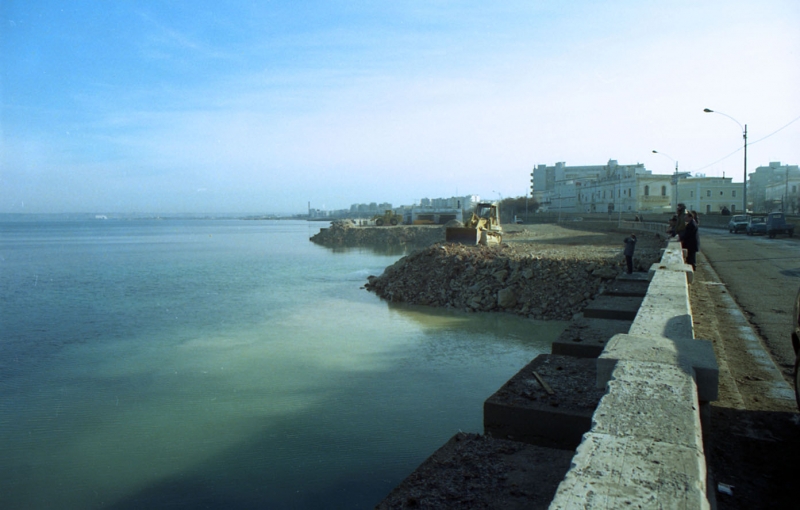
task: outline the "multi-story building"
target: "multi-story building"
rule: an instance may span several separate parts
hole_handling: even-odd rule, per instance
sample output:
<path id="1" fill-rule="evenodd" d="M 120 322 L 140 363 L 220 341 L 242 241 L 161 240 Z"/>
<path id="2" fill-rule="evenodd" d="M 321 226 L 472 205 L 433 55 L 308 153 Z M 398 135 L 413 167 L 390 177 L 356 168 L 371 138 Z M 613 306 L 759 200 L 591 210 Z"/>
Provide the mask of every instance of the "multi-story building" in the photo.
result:
<path id="1" fill-rule="evenodd" d="M 604 212 L 630 212 L 653 213 L 674 211 L 678 203 L 685 203 L 688 208 L 705 214 L 710 212 L 719 213 L 724 207 L 733 212 L 742 210 L 741 185 L 732 183 L 731 178 L 707 178 L 703 176 L 693 177 L 687 172 L 659 175 L 645 169 L 644 164 L 619 165 L 616 160 L 609 160 L 608 165 L 568 167 L 562 162 L 554 166 L 538 165 L 532 173 L 533 195 L 539 202 L 543 210 L 581 213 Z"/>
<path id="2" fill-rule="evenodd" d="M 787 212 L 796 210 L 798 202 L 797 197 L 797 187 L 800 180 L 800 168 L 796 165 L 782 165 L 778 162 L 770 162 L 768 166 L 757 167 L 755 171 L 749 174 L 748 193 L 748 200 L 753 211 L 763 213 L 782 209 L 785 201 Z"/>
<path id="3" fill-rule="evenodd" d="M 612 212 L 625 211 L 658 212 L 669 210 L 671 197 L 670 175 L 654 175 L 639 163 L 632 165 L 619 165 L 616 160 L 611 160 L 605 165 L 568 167 L 563 161 L 553 166 L 539 165 L 532 171 L 532 195 L 541 205 L 543 210 L 555 210 L 567 212 Z"/>
<path id="4" fill-rule="evenodd" d="M 731 177 L 710 177 L 698 176 L 680 180 L 678 186 L 679 203 L 684 203 L 688 210 L 694 210 L 701 214 L 720 213 L 724 208 L 729 210 L 731 214 L 743 212 L 743 187 L 741 183 L 734 184 Z"/>
<path id="5" fill-rule="evenodd" d="M 800 178 L 788 176 L 785 180 L 768 184 L 765 189 L 765 198 L 764 202 L 765 206 L 764 212 L 783 211 L 789 213 L 794 213 L 798 212 L 798 206 L 800 203 L 798 200 L 798 189 L 800 189 Z"/>

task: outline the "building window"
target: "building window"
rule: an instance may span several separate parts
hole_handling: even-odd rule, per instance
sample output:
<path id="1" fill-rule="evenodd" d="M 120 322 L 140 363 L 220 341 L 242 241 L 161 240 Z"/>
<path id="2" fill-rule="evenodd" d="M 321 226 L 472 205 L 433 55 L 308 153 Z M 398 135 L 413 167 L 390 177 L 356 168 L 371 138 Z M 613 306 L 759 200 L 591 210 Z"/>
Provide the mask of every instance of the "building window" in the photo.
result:
<path id="1" fill-rule="evenodd" d="M 711 190 L 707 190 L 706 196 L 709 197 L 711 197 Z"/>
<path id="2" fill-rule="evenodd" d="M 706 206 L 706 214 L 710 214 L 711 210 L 711 206 L 712 205 L 708 204 Z"/>
<path id="3" fill-rule="evenodd" d="M 667 187 L 662 185 L 661 190 L 661 196 L 666 196 L 667 188 Z"/>
<path id="4" fill-rule="evenodd" d="M 631 188 L 628 188 L 628 196 L 630 197 L 632 196 L 632 192 Z"/>
<path id="5" fill-rule="evenodd" d="M 723 191 L 720 191 L 720 196 L 723 196 Z"/>
<path id="6" fill-rule="evenodd" d="M 649 196 L 649 187 L 647 184 L 644 188 L 644 196 Z"/>
<path id="7" fill-rule="evenodd" d="M 792 193 L 795 194 L 797 193 L 797 185 L 793 185 L 792 188 Z"/>
<path id="8" fill-rule="evenodd" d="M 736 190 L 732 190 L 732 197 L 734 197 L 735 199 L 736 195 Z"/>
<path id="9" fill-rule="evenodd" d="M 693 198 L 694 196 L 694 191 L 690 191 L 690 197 Z"/>

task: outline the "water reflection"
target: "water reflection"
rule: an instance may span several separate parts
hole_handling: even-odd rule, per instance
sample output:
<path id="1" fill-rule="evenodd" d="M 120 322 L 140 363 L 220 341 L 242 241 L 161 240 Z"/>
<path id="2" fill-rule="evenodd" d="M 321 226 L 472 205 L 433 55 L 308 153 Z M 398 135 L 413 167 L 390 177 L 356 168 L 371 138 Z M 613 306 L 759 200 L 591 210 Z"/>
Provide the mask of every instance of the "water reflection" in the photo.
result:
<path id="1" fill-rule="evenodd" d="M 452 309 L 440 308 L 402 303 L 386 302 L 390 312 L 397 314 L 420 325 L 426 333 L 437 335 L 446 330 L 480 336 L 488 336 L 502 339 L 502 343 L 516 342 L 524 344 L 544 338 L 556 338 L 568 325 L 568 321 L 547 321 L 530 319 L 510 314 L 498 313 L 475 313 Z"/>
<path id="2" fill-rule="evenodd" d="M 356 247 L 350 246 L 323 246 L 333 253 L 339 254 L 360 253 L 370 253 L 378 255 L 391 256 L 404 256 L 420 248 L 414 245 L 388 245 L 384 243 L 376 244 L 370 245 L 361 245 Z"/>

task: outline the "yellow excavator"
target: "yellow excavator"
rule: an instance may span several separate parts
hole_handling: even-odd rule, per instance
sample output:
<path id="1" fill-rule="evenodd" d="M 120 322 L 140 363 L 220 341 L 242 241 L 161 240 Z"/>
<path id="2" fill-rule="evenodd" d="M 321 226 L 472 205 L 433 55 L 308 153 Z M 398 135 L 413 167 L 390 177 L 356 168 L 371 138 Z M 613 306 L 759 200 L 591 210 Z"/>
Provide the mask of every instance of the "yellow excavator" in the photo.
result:
<path id="1" fill-rule="evenodd" d="M 502 243 L 502 228 L 500 224 L 499 204 L 492 202 L 482 202 L 477 204 L 471 218 L 465 221 L 463 227 L 450 227 L 446 228 L 445 242 L 451 242 L 469 245 L 492 245 Z"/>

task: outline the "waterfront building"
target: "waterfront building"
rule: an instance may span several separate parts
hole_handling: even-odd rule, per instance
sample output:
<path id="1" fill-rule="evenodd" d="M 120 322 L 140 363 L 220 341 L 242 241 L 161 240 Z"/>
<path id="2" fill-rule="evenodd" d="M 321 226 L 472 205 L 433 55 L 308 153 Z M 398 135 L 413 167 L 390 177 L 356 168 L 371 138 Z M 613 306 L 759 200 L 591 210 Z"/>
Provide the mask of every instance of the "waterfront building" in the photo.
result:
<path id="1" fill-rule="evenodd" d="M 531 175 L 532 195 L 539 203 L 542 210 L 579 213 L 636 211 L 637 212 L 664 212 L 670 209 L 672 196 L 670 182 L 672 175 L 654 175 L 640 163 L 629 165 L 621 165 L 615 160 L 610 160 L 606 165 L 579 166 L 569 167 L 562 161 L 553 166 L 537 165 Z"/>

